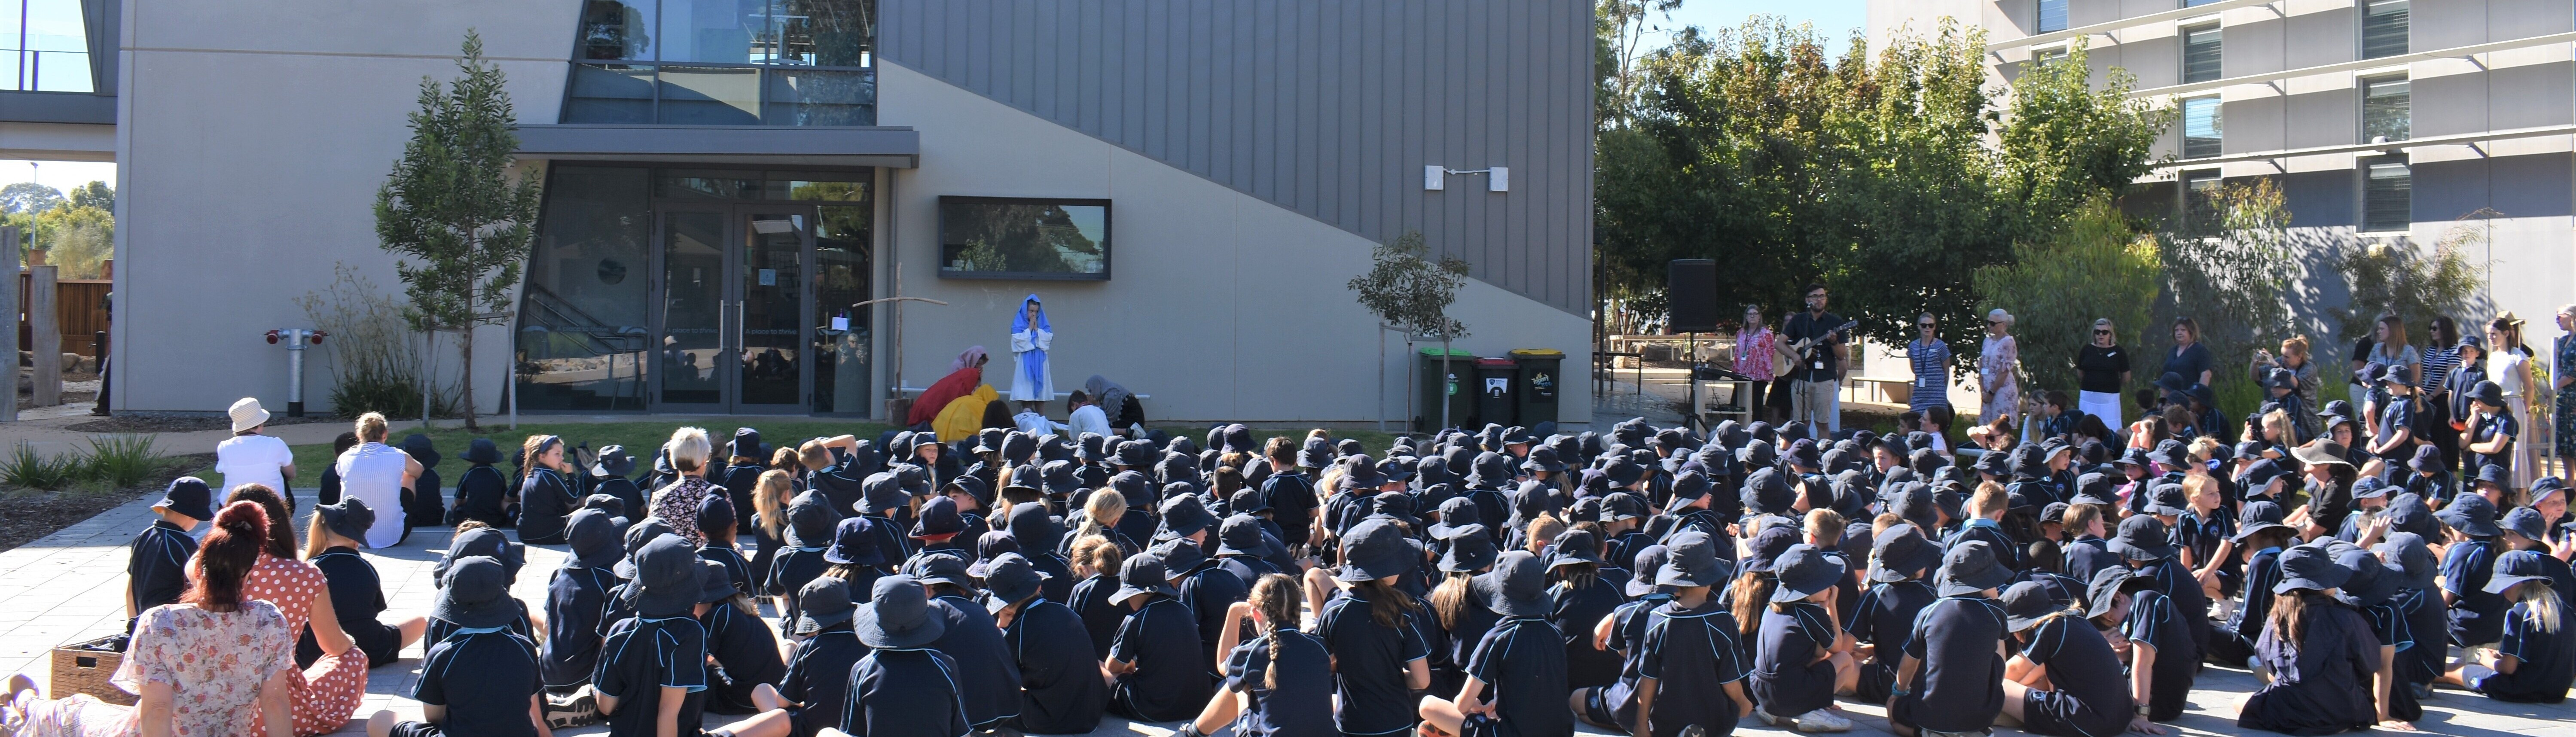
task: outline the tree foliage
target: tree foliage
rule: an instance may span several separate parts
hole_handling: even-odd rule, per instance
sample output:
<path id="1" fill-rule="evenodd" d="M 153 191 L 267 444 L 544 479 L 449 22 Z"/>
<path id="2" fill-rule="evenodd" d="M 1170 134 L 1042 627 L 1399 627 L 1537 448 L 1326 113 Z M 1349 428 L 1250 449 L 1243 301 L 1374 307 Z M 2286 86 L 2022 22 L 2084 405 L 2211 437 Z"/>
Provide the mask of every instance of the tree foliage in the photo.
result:
<path id="1" fill-rule="evenodd" d="M 2335 270 L 2343 275 L 2349 288 L 2350 304 L 2334 314 L 2341 337 L 2353 341 L 2372 333 L 2378 316 L 2395 314 L 2416 325 L 2425 324 L 2432 316 L 2470 314 L 2471 302 L 2485 287 L 2481 264 L 2471 261 L 2467 254 L 2485 244 L 2495 211 L 2483 209 L 2458 219 L 2428 253 L 2375 243 L 2343 252 L 2335 262 Z"/>
<path id="2" fill-rule="evenodd" d="M 1358 300 L 1386 324 L 1404 329 L 1410 334 L 1431 337 L 1445 341 L 1468 335 L 1465 323 L 1447 314 L 1458 290 L 1464 286 L 1471 265 L 1462 258 L 1444 255 L 1434 262 L 1420 232 L 1410 230 L 1396 240 L 1373 248 L 1371 271 L 1349 281 L 1347 287 L 1357 294 Z"/>
<path id="3" fill-rule="evenodd" d="M 408 117 L 413 135 L 379 193 L 374 207 L 381 247 L 402 257 L 396 268 L 410 302 L 407 316 L 416 330 L 462 329 L 464 338 L 458 341 L 467 370 L 461 385 L 467 425 L 474 428 L 472 373 L 472 327 L 501 321 L 533 237 L 539 201 L 539 176 L 511 173 L 515 117 L 502 72 L 483 57 L 479 34 L 467 32 L 458 64 L 462 77 L 447 85 L 424 76 L 417 110 Z"/>
<path id="4" fill-rule="evenodd" d="M 12 184 L 7 192 L 19 196 L 0 195 L 0 200 L 11 200 L 10 204 L 32 203 L 27 211 L 0 213 L 0 226 L 14 226 L 22 229 L 22 248 L 48 251 L 48 262 L 61 267 L 63 279 L 100 279 L 105 261 L 113 256 L 115 223 L 113 214 L 114 190 L 103 181 L 94 181 L 74 188 L 67 197 L 49 187 L 31 183 Z"/>
<path id="5" fill-rule="evenodd" d="M 2073 387 L 2079 378 L 2072 362 L 2091 335 L 2092 322 L 2102 318 L 2112 319 L 2119 345 L 2142 346 L 2150 334 L 2151 307 L 2164 284 L 2156 239 L 2135 232 L 2107 198 L 2098 197 L 2077 211 L 2050 240 L 2015 244 L 2009 260 L 1976 269 L 1976 292 L 1991 304 L 2004 305 L 2015 317 L 2015 334 L 2024 368 L 2038 387 Z M 2153 353 L 2130 350 L 2133 365 Z"/>
<path id="6" fill-rule="evenodd" d="M 0 187 L 0 213 L 15 214 L 32 214 L 44 212 L 64 202 L 64 194 L 55 188 L 34 182 L 19 182 Z"/>
<path id="7" fill-rule="evenodd" d="M 2278 340 L 2291 323 L 2287 302 L 2281 298 L 2297 275 L 2297 265 L 2286 236 L 2291 217 L 2278 184 L 2268 177 L 2244 183 L 2225 183 L 2193 203 L 2178 228 L 2163 234 L 2161 251 L 2172 304 L 2178 315 L 2194 317 L 2201 339 L 2222 361 L 2243 360 L 2254 347 Z"/>
<path id="8" fill-rule="evenodd" d="M 1904 34 L 1877 50 L 1856 34 L 1843 56 L 1831 58 L 1819 33 L 1772 17 L 1757 17 L 1736 28 L 1709 32 L 1688 28 L 1640 64 L 1632 121 L 1603 127 L 1596 149 L 1596 190 L 1605 296 L 1658 304 L 1668 260 L 1717 258 L 1720 303 L 1792 307 L 1803 284 L 1822 281 L 1834 290 L 1833 311 L 1862 321 L 1861 333 L 1896 343 L 1913 338 L 1911 317 L 1926 310 L 1941 318 L 1947 340 L 1974 341 L 1982 302 L 1973 287 L 1976 270 L 2009 260 L 2015 243 L 2047 243 L 2085 203 L 2114 194 L 2152 166 L 2151 145 L 2173 119 L 2171 110 L 2127 100 L 2128 77 L 2115 74 L 2097 88 L 2081 48 L 2060 62 L 2037 65 L 2007 101 L 1985 86 L 1983 32 L 1945 22 L 1926 35 Z"/>

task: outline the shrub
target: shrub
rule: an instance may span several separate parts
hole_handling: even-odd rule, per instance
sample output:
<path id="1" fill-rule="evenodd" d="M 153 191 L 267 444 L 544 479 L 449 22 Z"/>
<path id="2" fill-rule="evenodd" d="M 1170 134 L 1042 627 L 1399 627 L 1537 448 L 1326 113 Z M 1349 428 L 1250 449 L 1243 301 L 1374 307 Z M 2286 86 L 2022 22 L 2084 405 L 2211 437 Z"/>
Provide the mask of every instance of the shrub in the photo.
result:
<path id="1" fill-rule="evenodd" d="M 1980 298 L 2015 315 L 2013 334 L 2019 346 L 2022 366 L 2031 378 L 2025 397 L 2043 389 L 2073 390 L 2079 382 L 2072 361 L 2090 339 L 2093 320 L 2106 317 L 2113 320 L 2119 344 L 2132 347 L 2133 380 L 2144 383 L 2155 377 L 2141 375 L 2154 352 L 2137 350 L 2148 330 L 2149 310 L 2160 288 L 2159 257 L 2155 240 L 2134 234 L 2111 203 L 2098 199 L 2084 207 L 2048 242 L 2015 244 L 2011 260 L 1977 270 L 1974 282 Z M 1978 354 L 1977 344 L 1952 345 L 1953 354 L 1972 358 Z"/>
<path id="2" fill-rule="evenodd" d="M 82 465 L 82 476 L 87 480 L 99 482 L 111 489 L 127 489 L 147 484 L 161 467 L 163 460 L 157 453 L 152 436 L 136 434 L 91 436 L 87 455 L 73 462 Z"/>
<path id="3" fill-rule="evenodd" d="M 78 479 L 83 462 L 71 454 L 48 457 L 36 450 L 30 442 L 21 441 L 10 455 L 0 459 L 0 481 L 15 487 L 45 490 L 61 490 Z"/>

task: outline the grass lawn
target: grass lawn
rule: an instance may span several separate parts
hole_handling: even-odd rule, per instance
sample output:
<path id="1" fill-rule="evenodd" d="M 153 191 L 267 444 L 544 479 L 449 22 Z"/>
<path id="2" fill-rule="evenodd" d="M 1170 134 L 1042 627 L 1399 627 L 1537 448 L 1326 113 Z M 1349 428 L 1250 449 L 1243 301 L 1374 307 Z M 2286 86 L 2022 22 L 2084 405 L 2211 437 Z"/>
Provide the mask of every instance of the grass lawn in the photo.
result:
<path id="1" fill-rule="evenodd" d="M 624 446 L 640 468 L 650 463 L 653 453 L 682 422 L 674 421 L 640 420 L 631 422 L 593 423 L 551 423 L 523 422 L 514 432 L 501 423 L 488 424 L 486 435 L 500 446 L 504 468 L 526 436 L 544 434 L 562 435 L 573 446 L 587 442 L 593 451 L 612 444 Z M 784 417 L 752 423 L 772 446 L 814 437 L 850 434 L 871 442 L 890 427 L 882 424 L 841 420 Z M 436 469 L 443 482 L 451 486 L 470 464 L 458 459 L 475 435 L 458 428 L 437 428 L 429 434 L 442 458 Z M 299 476 L 293 484 L 302 488 L 317 484 L 322 471 L 333 459 L 329 444 L 292 445 Z M 1394 434 L 1364 430 L 1339 430 L 1333 436 L 1360 439 L 1372 454 L 1380 455 L 1393 441 Z M 707 426 L 703 423 L 720 455 L 737 425 Z M 1162 425 L 1165 432 L 1203 442 L 1206 426 Z M 1253 430 L 1257 444 L 1270 437 L 1284 435 L 1303 438 L 1303 430 Z M 416 424 L 408 427 L 397 424 L 391 441 L 399 445 L 406 436 L 418 431 Z M 210 467 L 199 473 L 214 481 Z"/>

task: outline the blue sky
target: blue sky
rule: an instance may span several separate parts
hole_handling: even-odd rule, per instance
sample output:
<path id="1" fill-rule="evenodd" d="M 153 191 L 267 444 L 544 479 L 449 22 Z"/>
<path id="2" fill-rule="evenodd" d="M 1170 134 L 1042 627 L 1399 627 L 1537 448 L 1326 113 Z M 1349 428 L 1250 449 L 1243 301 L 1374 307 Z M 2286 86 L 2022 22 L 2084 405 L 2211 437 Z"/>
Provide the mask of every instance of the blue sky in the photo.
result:
<path id="1" fill-rule="evenodd" d="M 1692 25 L 1711 28 L 1736 26 L 1750 15 L 1765 14 L 1785 16 L 1792 25 L 1802 22 L 1812 23 L 1819 34 L 1830 41 L 1832 53 L 1841 53 L 1851 32 L 1865 24 L 1865 0 L 1686 0 L 1668 19 L 1656 19 L 1657 24 L 1671 30 Z M 1648 45 L 1660 45 L 1656 39 L 1649 39 Z"/>

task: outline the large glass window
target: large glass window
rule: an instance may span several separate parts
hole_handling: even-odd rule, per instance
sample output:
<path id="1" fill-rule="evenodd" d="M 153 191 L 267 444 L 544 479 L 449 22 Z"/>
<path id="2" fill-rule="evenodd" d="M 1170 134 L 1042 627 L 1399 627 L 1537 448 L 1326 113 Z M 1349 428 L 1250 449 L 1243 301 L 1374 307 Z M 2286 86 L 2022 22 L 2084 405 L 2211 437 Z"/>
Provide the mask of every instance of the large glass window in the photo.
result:
<path id="1" fill-rule="evenodd" d="M 95 90 L 88 45 L 87 27 L 79 0 L 0 0 L 0 55 L 0 77 L 6 77 L 4 90 L 89 93 Z"/>
<path id="2" fill-rule="evenodd" d="M 2411 201 L 2411 168 L 2403 155 L 2363 159 L 2364 231 L 2408 231 L 2412 224 Z"/>
<path id="3" fill-rule="evenodd" d="M 2224 180 L 2219 169 L 2202 169 L 2182 172 L 2181 177 L 2181 211 L 2191 225 L 2214 225 L 2217 217 L 2215 196 Z"/>
<path id="4" fill-rule="evenodd" d="M 2364 3 L 2361 33 L 2362 58 L 2377 58 L 2407 54 L 2409 48 L 2410 0 L 2368 0 Z"/>
<path id="5" fill-rule="evenodd" d="M 866 126 L 874 124 L 874 0 L 586 0 L 564 116 L 565 122 L 748 125 Z"/>
<path id="6" fill-rule="evenodd" d="M 2222 42 L 2221 26 L 2214 24 L 2181 29 L 2184 44 L 2182 82 L 2189 83 L 2215 80 L 2221 78 Z"/>
<path id="7" fill-rule="evenodd" d="M 2183 154 L 2184 158 L 2197 158 L 2220 155 L 2222 151 L 2223 135 L 2222 114 L 2223 106 L 2218 96 L 2184 99 L 2182 103 L 2184 129 Z"/>
<path id="8" fill-rule="evenodd" d="M 518 339 L 518 402 L 524 408 L 543 410 L 644 410 L 648 343 L 651 212 L 646 168 L 555 166 L 551 171 L 536 245 L 530 258 Z"/>
<path id="9" fill-rule="evenodd" d="M 2362 96 L 2362 143 L 2408 140 L 2411 136 L 2411 98 L 2409 80 L 2401 75 L 2395 77 L 2365 78 L 2360 81 Z"/>
<path id="10" fill-rule="evenodd" d="M 2065 30 L 2068 26 L 2068 12 L 2069 0 L 2036 0 L 2036 15 L 2034 33 L 2044 33 Z"/>
<path id="11" fill-rule="evenodd" d="M 951 278 L 1053 279 L 1109 279 L 1109 200 L 942 197 L 939 202 L 942 251 L 941 276 Z"/>

